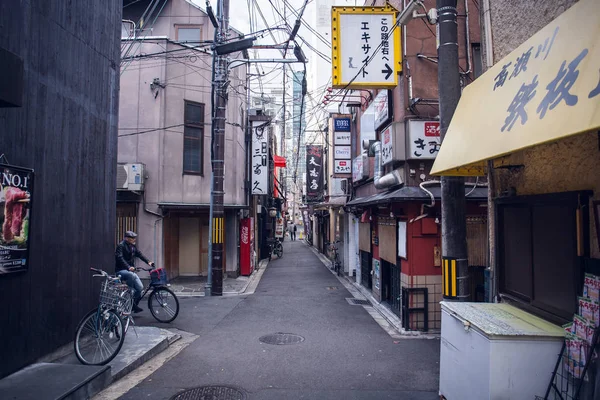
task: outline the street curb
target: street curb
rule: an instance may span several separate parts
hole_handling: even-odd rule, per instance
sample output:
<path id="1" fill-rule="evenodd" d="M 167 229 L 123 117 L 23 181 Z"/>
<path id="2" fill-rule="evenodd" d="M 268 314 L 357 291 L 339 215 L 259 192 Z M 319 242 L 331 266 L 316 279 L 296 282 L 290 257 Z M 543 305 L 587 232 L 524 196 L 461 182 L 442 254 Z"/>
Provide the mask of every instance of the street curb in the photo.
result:
<path id="1" fill-rule="evenodd" d="M 247 291 L 250 286 L 256 282 L 256 286 L 261 278 L 264 271 L 268 265 L 269 261 L 268 259 L 264 259 L 259 261 L 258 268 L 256 268 L 250 276 L 248 280 L 240 290 L 236 291 L 223 291 L 223 296 L 226 297 L 237 296 L 247 294 L 253 294 L 254 290 Z M 205 292 L 187 292 L 173 291 L 177 297 L 205 297 Z"/>
<path id="2" fill-rule="evenodd" d="M 316 249 L 312 246 L 308 246 L 328 270 L 331 273 L 339 279 L 355 298 L 363 297 L 371 302 L 372 306 L 391 327 L 397 333 L 387 332 L 395 338 L 410 339 L 408 338 L 421 339 L 436 339 L 440 338 L 440 334 L 430 333 L 425 333 L 417 331 L 407 331 L 402 328 L 401 320 L 388 309 L 384 306 L 365 288 L 361 285 L 351 280 L 345 273 L 342 279 L 335 272 L 329 268 L 330 260 Z M 364 306 L 365 308 L 370 306 Z"/>

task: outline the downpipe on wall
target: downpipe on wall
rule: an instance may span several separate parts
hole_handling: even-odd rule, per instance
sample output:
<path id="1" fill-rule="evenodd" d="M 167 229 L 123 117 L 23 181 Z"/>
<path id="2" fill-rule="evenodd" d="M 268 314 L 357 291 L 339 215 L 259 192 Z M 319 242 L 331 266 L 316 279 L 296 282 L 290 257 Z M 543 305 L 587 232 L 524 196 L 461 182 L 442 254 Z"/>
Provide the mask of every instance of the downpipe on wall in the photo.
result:
<path id="1" fill-rule="evenodd" d="M 375 156 L 374 185 L 376 189 L 385 189 L 393 186 L 400 185 L 404 183 L 402 176 L 402 169 L 398 168 L 387 174 L 382 176 L 383 172 L 383 167 L 381 157 L 381 141 L 376 141 L 372 146 Z"/>

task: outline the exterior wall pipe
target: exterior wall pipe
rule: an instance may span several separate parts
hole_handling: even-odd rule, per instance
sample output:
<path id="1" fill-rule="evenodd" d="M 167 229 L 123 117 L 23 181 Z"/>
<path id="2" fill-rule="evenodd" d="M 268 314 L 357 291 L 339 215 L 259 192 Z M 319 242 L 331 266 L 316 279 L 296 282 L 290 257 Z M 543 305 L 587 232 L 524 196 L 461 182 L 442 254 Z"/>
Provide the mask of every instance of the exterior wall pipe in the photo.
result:
<path id="1" fill-rule="evenodd" d="M 383 167 L 381 159 L 381 143 L 382 142 L 378 141 L 373 144 L 373 149 L 375 153 L 374 187 L 378 189 L 384 189 L 396 185 L 402 184 L 403 180 L 399 168 L 383 176 Z"/>
<path id="2" fill-rule="evenodd" d="M 468 69 L 460 74 L 465 76 L 471 73 L 472 69 L 471 46 L 470 38 L 469 19 L 469 11 L 468 4 L 469 0 L 465 0 L 464 5 L 465 3 L 465 15 L 466 43 L 467 63 Z"/>

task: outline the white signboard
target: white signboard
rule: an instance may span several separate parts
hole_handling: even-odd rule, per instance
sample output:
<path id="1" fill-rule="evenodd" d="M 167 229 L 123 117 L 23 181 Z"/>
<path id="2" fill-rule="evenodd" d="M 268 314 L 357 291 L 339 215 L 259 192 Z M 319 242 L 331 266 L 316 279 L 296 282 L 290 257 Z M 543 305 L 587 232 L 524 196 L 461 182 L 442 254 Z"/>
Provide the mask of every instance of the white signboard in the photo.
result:
<path id="1" fill-rule="evenodd" d="M 394 160 L 393 147 L 393 125 L 391 125 L 381 132 L 381 150 L 382 164 L 385 165 L 389 163 Z"/>
<path id="2" fill-rule="evenodd" d="M 373 102 L 375 110 L 375 119 L 374 128 L 377 129 L 390 118 L 389 111 L 389 105 L 388 90 L 383 90 L 378 93 Z"/>
<path id="3" fill-rule="evenodd" d="M 400 40 L 399 27 L 393 29 L 395 22 L 395 14 L 393 10 L 380 7 L 371 7 L 360 9 L 334 7 L 332 14 L 333 18 L 332 29 L 333 43 L 338 43 L 338 46 L 333 46 L 333 87 L 355 88 L 364 87 L 395 87 L 397 83 L 397 73 L 399 69 L 400 58 L 399 53 Z"/>
<path id="4" fill-rule="evenodd" d="M 398 256 L 406 259 L 407 257 L 407 222 L 405 221 L 399 221 L 398 224 Z"/>
<path id="5" fill-rule="evenodd" d="M 251 166 L 252 170 L 251 183 L 251 193 L 254 195 L 268 195 L 269 158 L 268 137 L 268 122 L 264 121 L 252 121 L 252 155 Z"/>
<path id="6" fill-rule="evenodd" d="M 439 121 L 419 121 L 411 120 L 409 122 L 407 139 L 408 143 L 407 148 L 408 150 L 407 159 L 435 159 L 439 151 L 441 143 Z"/>
<path id="7" fill-rule="evenodd" d="M 335 132 L 334 135 L 334 145 L 351 145 L 351 133 L 349 132 Z"/>
<path id="8" fill-rule="evenodd" d="M 283 238 L 284 224 L 283 218 L 277 218 L 276 221 L 275 237 L 278 238 Z"/>
<path id="9" fill-rule="evenodd" d="M 360 155 L 353 159 L 352 172 L 352 177 L 353 183 L 369 177 L 369 171 L 368 156 L 364 155 Z"/>
<path id="10" fill-rule="evenodd" d="M 336 144 L 334 152 L 334 159 L 336 160 L 341 159 L 345 159 L 350 160 L 351 158 L 351 146 L 337 146 Z"/>
<path id="11" fill-rule="evenodd" d="M 334 163 L 334 173 L 339 174 L 350 174 L 352 171 L 351 165 L 351 161 L 349 160 L 335 160 Z"/>

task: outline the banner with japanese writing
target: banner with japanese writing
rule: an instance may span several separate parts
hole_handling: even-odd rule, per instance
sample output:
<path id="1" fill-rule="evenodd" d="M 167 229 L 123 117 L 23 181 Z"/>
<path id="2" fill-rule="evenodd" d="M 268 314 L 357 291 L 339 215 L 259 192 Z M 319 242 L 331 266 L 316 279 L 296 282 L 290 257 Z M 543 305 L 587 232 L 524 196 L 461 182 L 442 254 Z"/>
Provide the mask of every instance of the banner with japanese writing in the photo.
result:
<path id="1" fill-rule="evenodd" d="M 306 199 L 307 203 L 319 202 L 323 200 L 323 146 L 319 145 L 308 145 L 306 148 Z"/>
<path id="2" fill-rule="evenodd" d="M 251 193 L 254 195 L 268 195 L 269 158 L 268 135 L 268 122 L 262 121 L 252 121 L 252 152 L 251 167 L 252 171 L 251 178 Z"/>
<path id="3" fill-rule="evenodd" d="M 33 181 L 34 175 L 33 170 L 1 164 L 0 165 L 0 225 L 2 229 L 0 233 L 0 275 L 26 271 L 28 267 L 29 245 L 29 232 L 31 213 L 31 200 L 33 192 Z"/>

